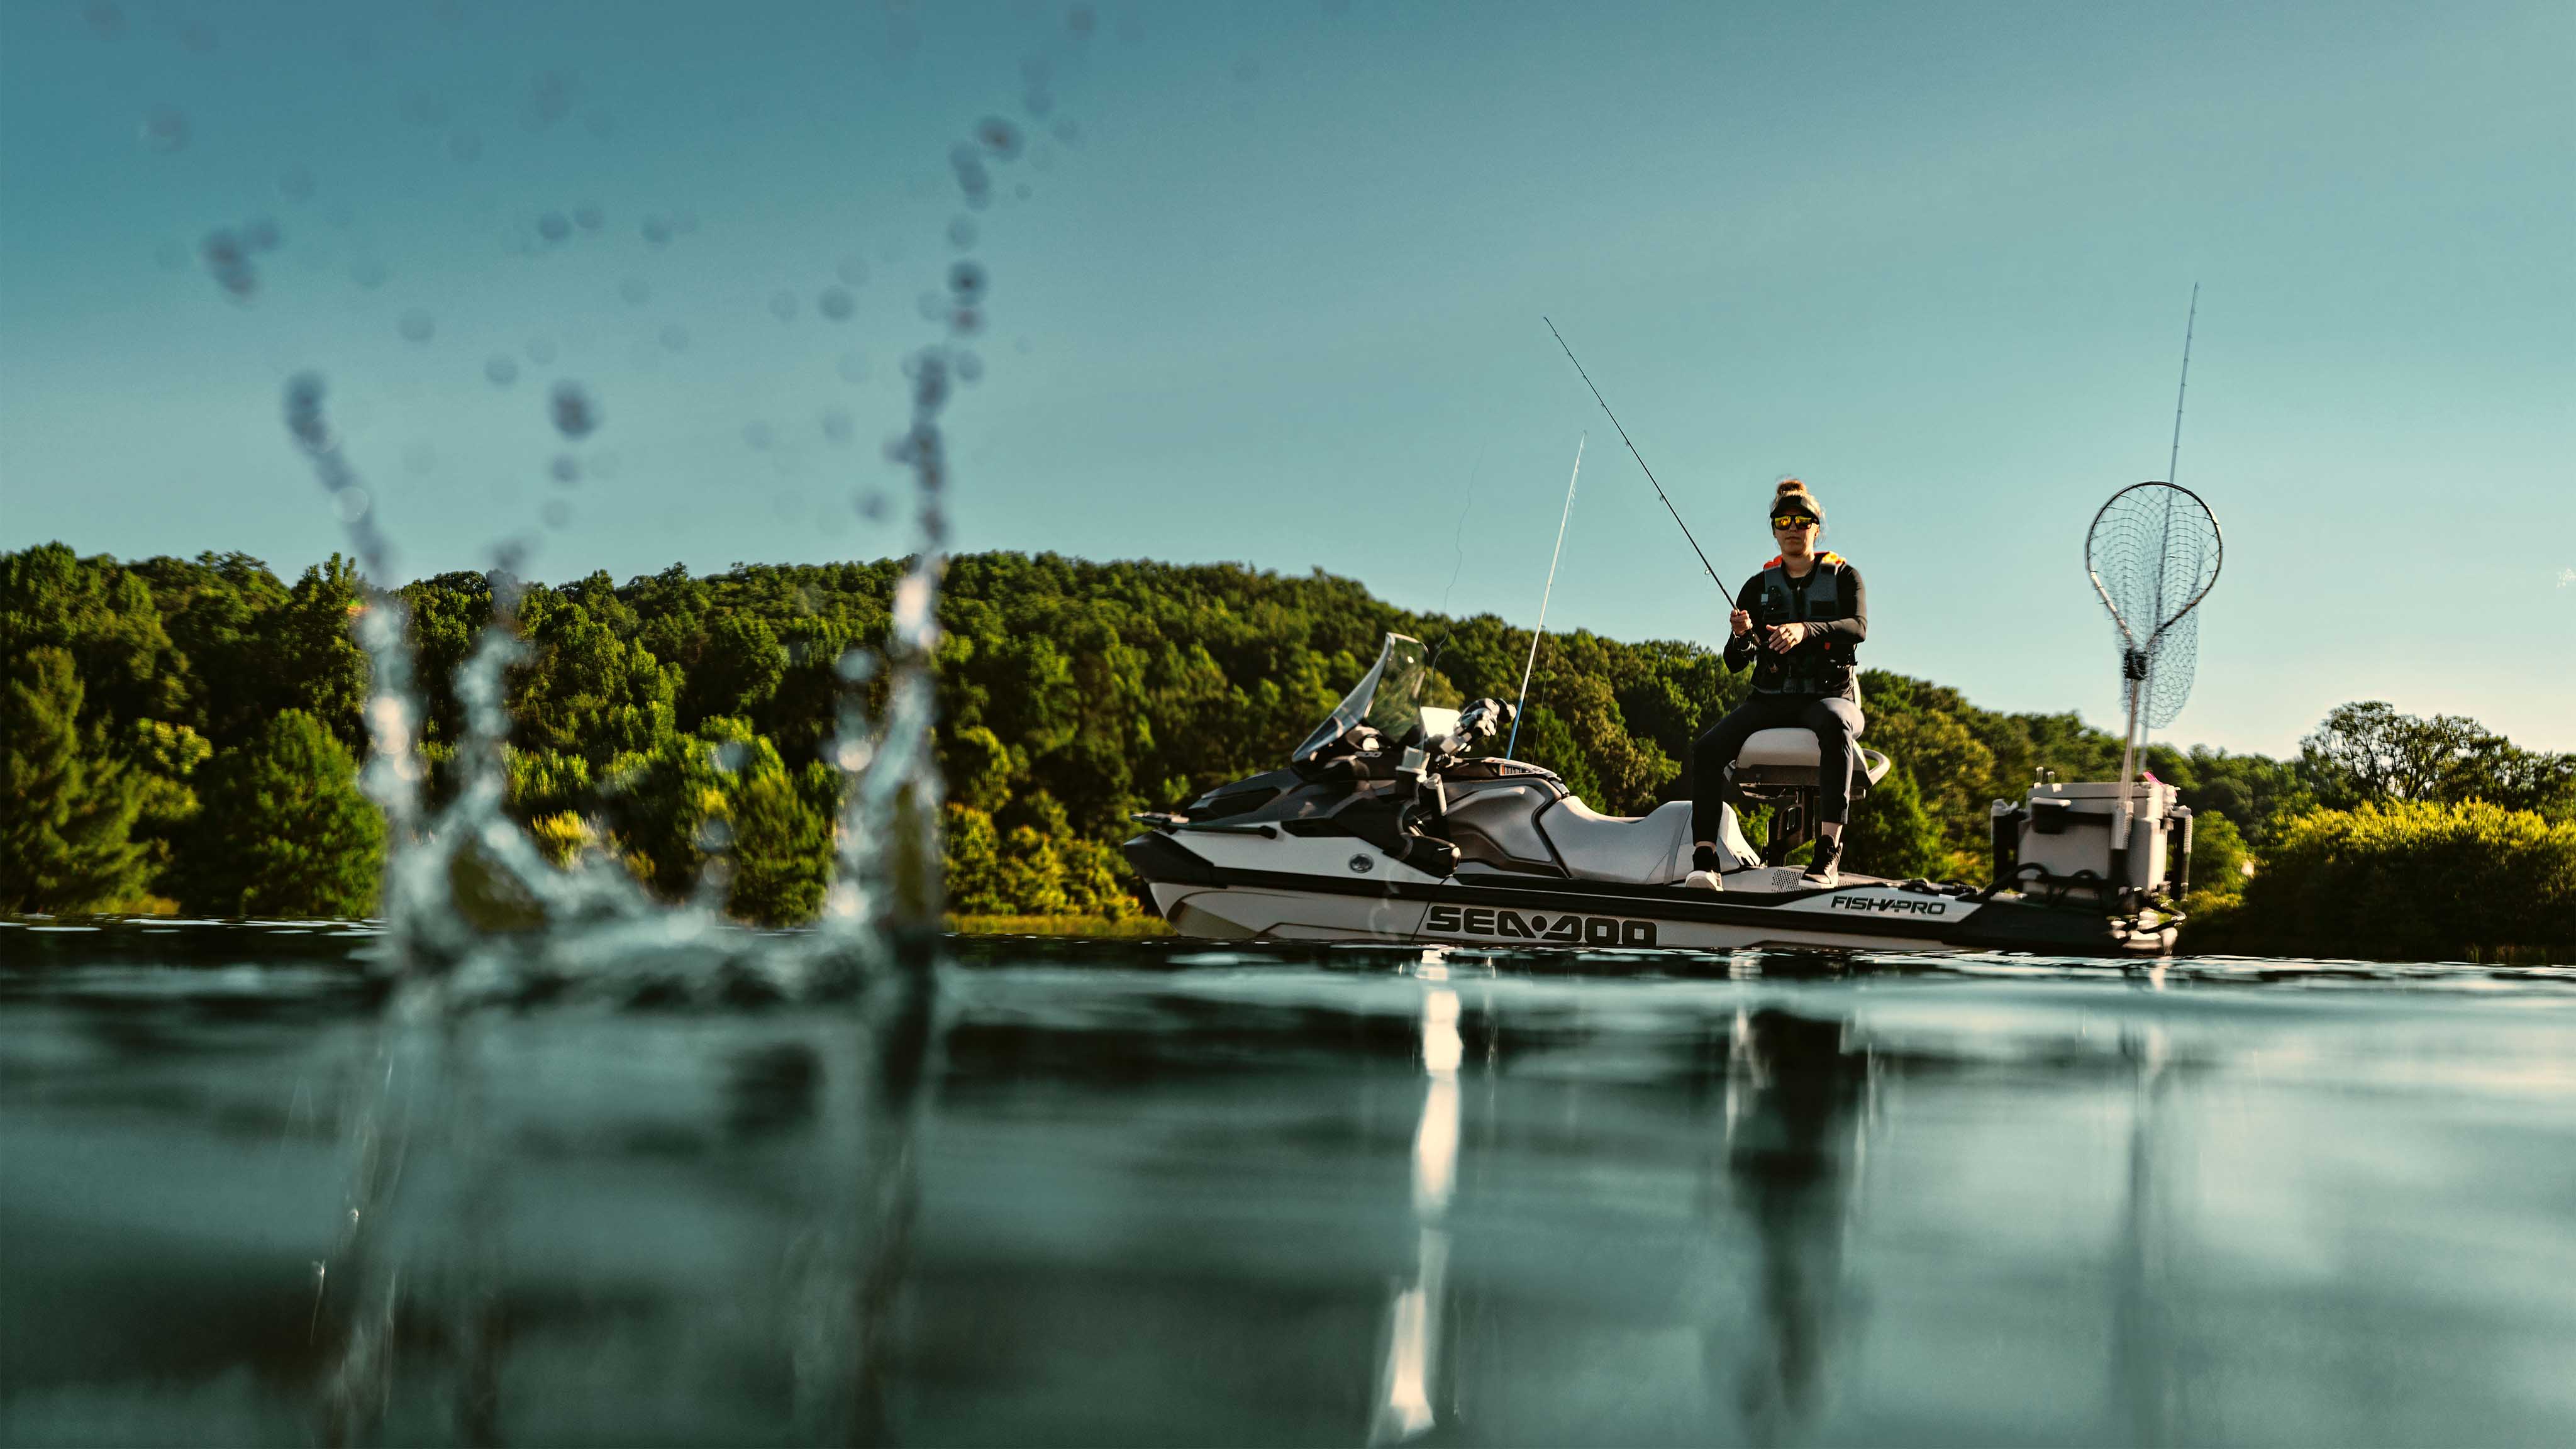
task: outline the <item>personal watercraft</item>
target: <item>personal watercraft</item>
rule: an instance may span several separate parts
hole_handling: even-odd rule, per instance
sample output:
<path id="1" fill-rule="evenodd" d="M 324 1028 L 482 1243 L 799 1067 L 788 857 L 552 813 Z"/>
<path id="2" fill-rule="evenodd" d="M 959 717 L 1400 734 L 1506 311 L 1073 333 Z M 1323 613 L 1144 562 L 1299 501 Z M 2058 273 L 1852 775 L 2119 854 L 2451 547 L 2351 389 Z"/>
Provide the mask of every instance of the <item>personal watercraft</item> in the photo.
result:
<path id="1" fill-rule="evenodd" d="M 1692 867 L 1691 802 L 1680 799 L 1633 819 L 1597 814 L 1546 768 L 1482 752 L 1511 722 L 1514 706 L 1488 698 L 1454 711 L 1418 703 L 1427 672 L 1420 642 L 1390 633 L 1373 667 L 1280 768 L 1216 787 L 1179 810 L 1136 815 L 1147 829 L 1122 847 L 1169 924 L 1187 936 L 1541 947 L 1729 949 L 1775 947 L 2122 955 L 2170 950 L 2187 881 L 2191 815 L 2166 784 L 2039 784 L 2018 804 L 1996 801 L 1992 816 L 1994 879 L 1984 887 L 1845 874 L 1830 889 L 1807 880 L 1788 856 L 1813 833 L 1818 792 L 1817 743 L 1809 731 L 1782 728 L 1754 733 L 1729 771 L 1732 796 L 1771 809 L 1767 842 L 1752 846 L 1731 803 L 1722 811 L 1720 890 L 1683 884 Z M 1864 748 L 1853 786 L 1856 799 L 1892 767 L 1886 755 Z"/>

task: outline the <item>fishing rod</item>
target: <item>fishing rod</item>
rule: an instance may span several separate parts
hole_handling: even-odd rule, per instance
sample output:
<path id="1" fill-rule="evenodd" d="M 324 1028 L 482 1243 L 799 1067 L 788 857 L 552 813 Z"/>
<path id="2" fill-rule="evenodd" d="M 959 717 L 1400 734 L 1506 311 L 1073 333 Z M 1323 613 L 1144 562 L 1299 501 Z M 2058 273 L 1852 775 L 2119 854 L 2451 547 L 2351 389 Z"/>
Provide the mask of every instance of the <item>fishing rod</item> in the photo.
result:
<path id="1" fill-rule="evenodd" d="M 1518 701 L 1515 705 L 1513 727 L 1504 758 L 1511 759 L 1516 749 L 1517 735 L 1539 644 L 1542 637 L 1552 588 L 1579 476 L 1581 462 L 1589 432 L 1579 437 L 1578 449 L 1560 522 L 1560 527 L 1542 600 L 1542 606 L 1527 659 Z"/>
<path id="2" fill-rule="evenodd" d="M 1712 581 L 1724 592 L 1727 586 L 1717 575 L 1676 509 L 1647 464 L 1628 436 L 1597 387 L 1593 384 L 1566 342 L 1550 320 L 1543 315 L 1543 320 L 1556 338 L 1584 381 L 1614 425 L 1622 440 L 1647 476 L 1649 480 L 1702 563 Z"/>

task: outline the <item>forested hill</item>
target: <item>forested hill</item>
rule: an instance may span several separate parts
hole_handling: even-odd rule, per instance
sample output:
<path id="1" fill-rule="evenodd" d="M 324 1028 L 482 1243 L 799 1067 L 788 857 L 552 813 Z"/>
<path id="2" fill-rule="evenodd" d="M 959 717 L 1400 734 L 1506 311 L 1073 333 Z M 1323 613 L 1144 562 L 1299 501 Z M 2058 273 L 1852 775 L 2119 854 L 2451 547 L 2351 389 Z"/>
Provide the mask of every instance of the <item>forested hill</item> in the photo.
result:
<path id="1" fill-rule="evenodd" d="M 0 910 L 96 909 L 170 902 L 217 914 L 352 911 L 366 905 L 380 829 L 343 783 L 358 750 L 366 664 L 346 630 L 361 585 L 337 558 L 288 584 L 240 553 L 124 563 L 48 545 L 0 556 L 0 616 L 9 666 L 7 853 L 0 860 Z M 1364 670 L 1388 630 L 1414 635 L 1437 652 L 1430 703 L 1514 693 L 1530 634 L 1488 614 L 1458 620 L 1395 609 L 1347 578 L 990 552 L 953 561 L 940 610 L 941 759 L 948 783 L 952 902 L 966 911 L 1119 912 L 1133 909 L 1114 851 L 1131 811 L 1170 806 L 1217 782 L 1275 766 Z M 883 636 L 901 560 L 534 583 L 519 608 L 532 656 L 512 676 L 512 806 L 552 850 L 612 849 L 665 892 L 687 888 L 708 817 L 732 822 L 736 910 L 759 920 L 794 920 L 814 908 L 829 831 L 831 776 L 815 759 L 832 715 L 836 657 Z M 1987 801 L 2018 796 L 2041 766 L 2070 778 L 2108 778 L 2119 742 L 2074 716 L 1988 712 L 1940 685 L 1874 669 L 1864 676 L 1868 743 L 1897 762 L 1854 825 L 1854 869 L 1981 878 Z M 1687 792 L 1687 743 L 1748 688 L 1706 648 L 1679 642 L 1625 643 L 1575 631 L 1542 645 L 1519 746 L 1601 810 L 1631 814 Z M 2369 767 L 2332 720 L 2301 761 L 2155 746 L 2149 764 L 2203 809 L 2259 845 L 2285 806 L 2354 791 Z M 426 688 L 433 790 L 461 726 L 449 675 L 491 613 L 491 581 L 462 572 L 405 585 Z M 2413 721 L 2377 705 L 2352 716 L 2380 749 L 2392 728 L 2465 727 L 2489 766 L 2476 794 L 2525 793 L 2564 812 L 2576 762 L 2518 751 L 2464 721 Z"/>

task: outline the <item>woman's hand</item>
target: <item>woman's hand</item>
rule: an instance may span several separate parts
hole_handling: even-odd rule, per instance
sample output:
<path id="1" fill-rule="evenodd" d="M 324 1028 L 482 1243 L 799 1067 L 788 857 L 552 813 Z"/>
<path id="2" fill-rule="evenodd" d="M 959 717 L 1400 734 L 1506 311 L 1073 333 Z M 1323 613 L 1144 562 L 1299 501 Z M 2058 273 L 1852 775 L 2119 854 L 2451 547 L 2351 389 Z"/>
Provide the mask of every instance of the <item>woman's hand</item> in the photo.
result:
<path id="1" fill-rule="evenodd" d="M 1794 648 L 1808 637 L 1810 630 L 1806 623 L 1793 622 L 1772 627 L 1768 646 L 1778 652 L 1786 652 Z"/>
<path id="2" fill-rule="evenodd" d="M 1733 636 L 1740 637 L 1750 632 L 1753 625 L 1752 616 L 1748 611 L 1737 609 L 1730 614 L 1730 629 Z"/>

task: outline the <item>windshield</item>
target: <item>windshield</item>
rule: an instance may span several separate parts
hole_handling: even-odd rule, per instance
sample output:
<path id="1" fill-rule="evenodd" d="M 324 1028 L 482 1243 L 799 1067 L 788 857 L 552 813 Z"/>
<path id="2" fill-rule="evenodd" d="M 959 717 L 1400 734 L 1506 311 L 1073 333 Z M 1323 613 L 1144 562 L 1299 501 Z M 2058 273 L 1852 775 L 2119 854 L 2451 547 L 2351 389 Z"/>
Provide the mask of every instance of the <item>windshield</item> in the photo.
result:
<path id="1" fill-rule="evenodd" d="M 1339 739 L 1357 724 L 1365 722 L 1398 741 L 1413 731 L 1418 721 L 1417 699 L 1426 673 L 1423 646 L 1416 639 L 1392 633 L 1387 636 L 1376 661 L 1322 724 L 1292 753 L 1292 763 L 1302 762 Z"/>

